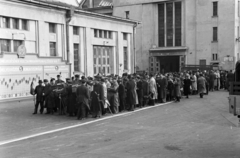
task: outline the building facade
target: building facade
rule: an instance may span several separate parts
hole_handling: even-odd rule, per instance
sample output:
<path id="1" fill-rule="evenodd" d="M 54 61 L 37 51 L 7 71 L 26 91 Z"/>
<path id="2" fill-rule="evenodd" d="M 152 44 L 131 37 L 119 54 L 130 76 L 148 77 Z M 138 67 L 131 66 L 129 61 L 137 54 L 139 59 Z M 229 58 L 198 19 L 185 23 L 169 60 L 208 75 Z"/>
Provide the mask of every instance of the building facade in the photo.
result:
<path id="1" fill-rule="evenodd" d="M 37 1 L 1 1 L 0 4 L 0 79 L 0 100 L 26 97 L 30 97 L 30 84 L 33 82 L 36 86 L 39 80 L 54 78 L 60 73 L 63 79 L 70 77 L 77 73 L 83 74 L 86 76 L 93 76 L 99 73 L 106 75 L 115 74 L 121 75 L 125 71 L 132 73 L 134 70 L 133 60 L 134 62 L 133 43 L 133 28 L 136 24 L 135 21 L 83 11 L 76 8 L 44 2 Z"/>
<path id="2" fill-rule="evenodd" d="M 151 72 L 159 72 L 180 71 L 182 66 L 187 65 L 215 65 L 222 69 L 227 70 L 234 69 L 234 66 L 239 57 L 240 50 L 239 45 L 239 0 L 155 0 L 117 0 L 113 2 L 113 15 L 138 20 L 143 23 L 137 27 L 136 44 L 136 66 L 139 70 L 143 70 Z"/>

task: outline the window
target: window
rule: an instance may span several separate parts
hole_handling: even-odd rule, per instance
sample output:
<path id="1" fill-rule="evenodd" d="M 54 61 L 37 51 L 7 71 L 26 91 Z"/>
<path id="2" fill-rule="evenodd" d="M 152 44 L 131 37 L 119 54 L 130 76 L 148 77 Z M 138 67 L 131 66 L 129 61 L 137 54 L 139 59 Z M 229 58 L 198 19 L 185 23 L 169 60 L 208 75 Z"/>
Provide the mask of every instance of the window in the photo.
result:
<path id="1" fill-rule="evenodd" d="M 100 38 L 104 37 L 102 35 L 102 30 L 99 30 L 99 38 Z"/>
<path id="2" fill-rule="evenodd" d="M 206 65 L 206 61 L 207 60 L 203 59 L 199 61 L 199 65 Z"/>
<path id="3" fill-rule="evenodd" d="M 79 35 L 79 31 L 78 27 L 74 26 L 73 27 L 73 35 Z"/>
<path id="4" fill-rule="evenodd" d="M 26 20 L 22 19 L 22 30 L 28 30 L 28 20 Z"/>
<path id="5" fill-rule="evenodd" d="M 127 40 L 127 33 L 123 33 L 123 40 Z"/>
<path id="6" fill-rule="evenodd" d="M 0 39 L 0 52 L 1 50 L 0 54 L 2 52 L 11 52 L 11 41 L 6 39 Z"/>
<path id="7" fill-rule="evenodd" d="M 218 54 L 212 54 L 212 60 L 214 61 L 218 60 Z"/>
<path id="8" fill-rule="evenodd" d="M 98 30 L 96 29 L 94 29 L 94 37 L 98 37 Z"/>
<path id="9" fill-rule="evenodd" d="M 13 42 L 14 48 L 14 52 L 17 52 L 19 46 L 22 45 L 23 41 L 19 40 L 14 40 Z"/>
<path id="10" fill-rule="evenodd" d="M 129 19 L 130 12 L 129 11 L 125 11 L 126 17 L 126 19 Z"/>
<path id="11" fill-rule="evenodd" d="M 128 52 L 127 47 L 124 47 L 124 70 L 128 70 Z"/>
<path id="12" fill-rule="evenodd" d="M 49 23 L 49 32 L 52 33 L 56 33 L 56 25 L 53 23 Z"/>
<path id="13" fill-rule="evenodd" d="M 10 18 L 6 17 L 2 17 L 3 28 L 10 28 Z"/>
<path id="14" fill-rule="evenodd" d="M 213 16 L 218 16 L 218 2 L 213 2 Z"/>
<path id="15" fill-rule="evenodd" d="M 57 56 L 56 47 L 56 42 L 50 42 L 50 56 Z"/>
<path id="16" fill-rule="evenodd" d="M 74 44 L 74 71 L 79 71 L 79 44 Z"/>
<path id="17" fill-rule="evenodd" d="M 217 27 L 213 27 L 213 42 L 217 42 L 218 40 L 218 28 Z"/>
<path id="18" fill-rule="evenodd" d="M 112 39 L 112 32 L 110 30 L 108 33 L 108 38 L 111 39 Z"/>
<path id="19" fill-rule="evenodd" d="M 103 31 L 104 33 L 104 38 L 109 38 L 107 36 L 107 32 L 109 31 Z"/>
<path id="20" fill-rule="evenodd" d="M 170 2 L 166 3 L 162 3 L 158 4 L 158 46 L 161 47 L 166 47 L 182 46 L 182 2 Z"/>
<path id="21" fill-rule="evenodd" d="M 19 19 L 14 18 L 13 17 L 12 22 L 13 27 L 11 28 L 15 29 L 19 29 Z"/>

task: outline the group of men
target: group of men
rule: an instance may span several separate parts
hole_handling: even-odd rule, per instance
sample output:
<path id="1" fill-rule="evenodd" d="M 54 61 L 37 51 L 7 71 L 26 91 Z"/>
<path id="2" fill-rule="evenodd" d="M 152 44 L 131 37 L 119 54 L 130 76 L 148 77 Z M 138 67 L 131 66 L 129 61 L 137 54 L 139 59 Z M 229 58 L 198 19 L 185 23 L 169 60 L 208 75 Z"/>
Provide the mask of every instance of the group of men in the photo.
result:
<path id="1" fill-rule="evenodd" d="M 70 116 L 74 116 L 81 120 L 91 116 L 95 118 L 100 117 L 108 112 L 113 114 L 127 110 L 132 111 L 137 107 L 141 108 L 148 105 L 154 106 L 155 102 L 162 103 L 169 101 L 173 101 L 180 102 L 182 95 L 185 95 L 188 99 L 190 94 L 194 95 L 198 93 L 202 99 L 204 94 L 208 94 L 209 90 L 217 89 L 218 83 L 215 87 L 212 84 L 212 78 L 218 82 L 217 76 L 214 71 L 208 72 L 204 71 L 204 72 L 197 71 L 195 72 L 171 73 L 161 74 L 145 74 L 141 75 L 133 74 L 132 75 L 124 74 L 120 77 L 116 75 L 105 77 L 98 75 L 93 78 L 82 76 L 76 75 L 70 79 L 68 77 L 65 82 L 61 80 L 61 76 L 57 74 L 57 81 L 53 77 L 49 83 L 47 79 L 39 80 L 39 85 L 35 88 L 34 93 L 36 97 L 35 109 L 33 114 L 37 114 L 39 105 L 41 115 L 46 108 L 46 114 L 53 114 L 57 111 L 62 114 L 67 114 Z M 229 78 L 233 77 L 228 74 Z M 227 81 L 223 83 L 227 85 Z"/>

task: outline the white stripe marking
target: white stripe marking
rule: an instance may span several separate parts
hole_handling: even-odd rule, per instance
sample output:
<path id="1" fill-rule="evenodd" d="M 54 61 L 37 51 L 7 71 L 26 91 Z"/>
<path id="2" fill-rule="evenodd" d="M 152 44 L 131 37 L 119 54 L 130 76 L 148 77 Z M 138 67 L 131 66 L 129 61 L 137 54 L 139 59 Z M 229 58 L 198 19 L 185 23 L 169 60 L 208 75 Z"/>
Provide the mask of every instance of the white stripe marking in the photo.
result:
<path id="1" fill-rule="evenodd" d="M 19 138 L 6 141 L 0 142 L 0 146 L 1 146 L 12 143 L 25 140 L 36 137 L 40 136 L 54 133 L 70 129 L 74 128 L 79 127 L 90 124 L 101 121 L 106 120 L 117 117 L 122 116 L 128 115 L 134 113 L 145 110 L 158 107 L 164 105 L 166 105 L 171 103 L 173 102 L 167 102 L 169 103 L 160 104 L 153 106 L 151 106 L 140 109 L 130 112 L 119 114 L 114 115 L 106 117 L 91 121 L 80 124 L 75 125 L 62 128 L 54 130 L 49 131 L 36 134 L 24 137 Z"/>

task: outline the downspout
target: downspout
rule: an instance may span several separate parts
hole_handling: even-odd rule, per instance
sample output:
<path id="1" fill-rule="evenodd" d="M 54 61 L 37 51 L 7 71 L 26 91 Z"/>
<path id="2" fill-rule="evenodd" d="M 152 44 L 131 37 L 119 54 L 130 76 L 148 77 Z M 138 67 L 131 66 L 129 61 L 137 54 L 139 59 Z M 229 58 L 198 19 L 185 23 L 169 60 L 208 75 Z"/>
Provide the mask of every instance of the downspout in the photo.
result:
<path id="1" fill-rule="evenodd" d="M 67 10 L 66 15 L 66 39 L 67 53 L 67 63 L 71 64 L 70 61 L 70 50 L 69 35 L 69 24 L 72 19 L 72 17 L 74 13 L 74 8 L 72 8 L 74 7 L 70 8 L 70 10 Z"/>
<path id="2" fill-rule="evenodd" d="M 136 32 L 136 28 L 138 24 L 139 23 L 135 23 L 133 27 L 133 43 L 134 57 L 134 62 L 133 60 L 134 66 L 134 73 L 136 73 L 136 42 L 135 44 L 136 38 L 135 40 L 136 36 L 135 34 Z"/>

